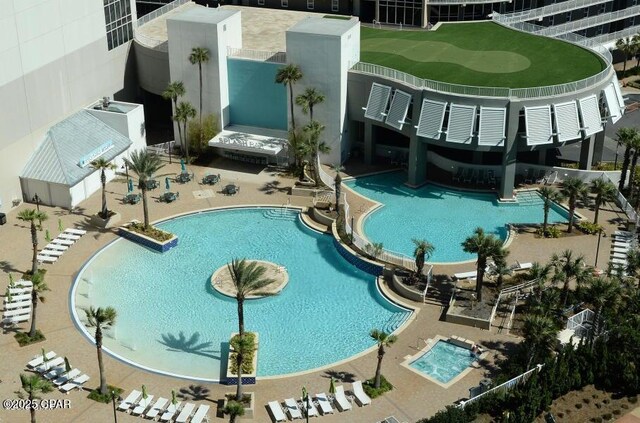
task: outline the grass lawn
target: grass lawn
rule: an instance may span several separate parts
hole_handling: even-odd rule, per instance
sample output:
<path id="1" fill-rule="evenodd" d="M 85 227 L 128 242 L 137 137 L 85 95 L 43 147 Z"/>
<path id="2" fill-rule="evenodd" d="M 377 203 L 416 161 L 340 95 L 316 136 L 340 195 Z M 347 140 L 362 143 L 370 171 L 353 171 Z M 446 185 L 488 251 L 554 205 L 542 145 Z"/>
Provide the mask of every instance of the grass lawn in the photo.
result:
<path id="1" fill-rule="evenodd" d="M 518 88 L 552 85 L 575 81 L 594 75 L 605 68 L 605 63 L 596 55 L 585 49 L 557 40 L 528 34 L 506 28 L 491 22 L 443 24 L 437 31 L 408 31 L 384 30 L 361 27 L 361 61 L 393 68 L 421 78 L 466 85 Z"/>

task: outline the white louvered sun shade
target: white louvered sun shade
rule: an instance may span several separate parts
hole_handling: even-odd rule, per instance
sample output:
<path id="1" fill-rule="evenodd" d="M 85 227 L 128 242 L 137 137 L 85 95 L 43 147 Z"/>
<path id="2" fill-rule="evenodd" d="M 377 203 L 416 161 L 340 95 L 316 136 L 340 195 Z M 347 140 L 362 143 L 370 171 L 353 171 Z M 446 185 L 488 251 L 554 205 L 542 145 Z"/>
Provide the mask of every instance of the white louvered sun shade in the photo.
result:
<path id="1" fill-rule="evenodd" d="M 475 124 L 476 106 L 460 105 L 451 103 L 446 140 L 447 142 L 468 144 L 471 143 Z"/>
<path id="2" fill-rule="evenodd" d="M 552 133 L 551 110 L 550 105 L 543 105 L 545 106 L 525 107 L 526 133 L 527 145 L 541 145 L 553 143 Z"/>
<path id="3" fill-rule="evenodd" d="M 408 111 L 411 100 L 411 95 L 400 90 L 395 90 L 387 116 L 385 123 L 397 129 L 401 130 Z"/>
<path id="4" fill-rule="evenodd" d="M 444 119 L 447 102 L 442 102 L 424 99 L 422 105 L 420 116 L 417 128 L 417 136 L 434 139 L 439 139 L 442 131 L 442 127 Z"/>
<path id="5" fill-rule="evenodd" d="M 577 139 L 581 137 L 580 128 L 580 124 L 578 114 L 577 105 L 575 101 L 562 103 L 553 105 L 556 127 L 558 132 L 557 136 L 559 142 L 564 142 Z"/>
<path id="6" fill-rule="evenodd" d="M 616 123 L 620 118 L 621 120 L 624 107 L 620 105 L 616 91 L 614 87 L 617 83 L 617 80 L 616 83 L 611 83 L 606 86 L 604 90 L 605 99 L 609 113 L 612 123 Z"/>
<path id="7" fill-rule="evenodd" d="M 365 111 L 365 117 L 374 120 L 382 122 L 384 120 L 384 116 L 391 91 L 391 87 L 373 83 L 371 89 L 367 104 Z"/>
<path id="8" fill-rule="evenodd" d="M 478 137 L 478 144 L 488 146 L 503 146 L 505 138 L 506 108 L 482 107 L 481 105 L 480 110 L 480 117 Z"/>
<path id="9" fill-rule="evenodd" d="M 618 100 L 618 103 L 621 109 L 621 112 L 623 115 L 626 108 L 623 96 L 620 87 L 619 83 L 616 77 L 614 77 L 613 79 L 612 77 L 612 82 L 614 89 L 616 93 L 616 96 Z"/>
<path id="10" fill-rule="evenodd" d="M 599 132 L 602 130 L 602 121 L 597 98 L 594 94 L 585 98 L 579 99 L 580 109 L 582 120 L 584 136 L 587 137 Z"/>

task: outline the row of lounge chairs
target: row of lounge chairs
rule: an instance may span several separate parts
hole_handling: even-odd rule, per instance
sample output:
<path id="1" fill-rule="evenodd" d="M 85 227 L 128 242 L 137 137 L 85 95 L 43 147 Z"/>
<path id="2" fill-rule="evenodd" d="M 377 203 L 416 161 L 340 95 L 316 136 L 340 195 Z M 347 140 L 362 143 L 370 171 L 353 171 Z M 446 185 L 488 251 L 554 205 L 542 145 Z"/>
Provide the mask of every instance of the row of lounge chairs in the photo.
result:
<path id="1" fill-rule="evenodd" d="M 612 237 L 613 239 L 611 247 L 610 261 L 614 267 L 621 268 L 623 273 L 626 271 L 627 265 L 627 255 L 629 251 L 635 247 L 637 243 L 634 235 L 632 232 L 624 231 L 615 231 Z"/>
<path id="2" fill-rule="evenodd" d="M 497 179 L 493 170 L 477 169 L 458 167 L 457 172 L 453 176 L 453 182 L 475 183 L 481 185 L 485 184 L 495 186 L 497 183 Z"/>
<path id="3" fill-rule="evenodd" d="M 27 321 L 31 319 L 32 303 L 31 299 L 32 295 L 32 281 L 21 280 L 16 283 L 8 287 L 6 293 L 4 300 L 3 315 L 2 321 L 4 327 Z"/>
<path id="4" fill-rule="evenodd" d="M 159 421 L 166 422 L 173 421 L 177 423 L 184 423 L 188 422 L 193 423 L 209 422 L 208 413 L 210 406 L 202 404 L 196 410 L 196 405 L 192 403 L 177 401 L 175 403 L 166 398 L 160 397 L 154 402 L 154 395 L 146 395 L 146 399 L 141 391 L 133 390 L 118 406 L 118 410 L 124 412 L 154 420 L 159 417 Z"/>
<path id="5" fill-rule="evenodd" d="M 304 397 L 297 401 L 293 398 L 285 399 L 281 405 L 278 401 L 272 401 L 267 404 L 274 422 L 282 422 L 287 421 L 287 414 L 291 420 L 302 419 L 306 416 L 311 417 L 317 417 L 320 415 L 334 414 L 334 405 L 339 411 L 343 412 L 351 410 L 352 406 L 350 399 L 345 393 L 344 385 L 337 385 L 335 395 L 328 395 L 324 393 L 315 394 L 314 400 L 310 397 L 307 401 Z M 355 399 L 362 407 L 371 404 L 371 399 L 364 391 L 361 380 L 353 383 L 352 393 Z"/>
<path id="6" fill-rule="evenodd" d="M 49 351 L 48 353 L 34 357 L 34 359 L 27 363 L 27 368 L 41 375 L 48 380 L 62 392 L 67 394 L 76 389 L 81 390 L 83 386 L 90 378 L 87 374 L 82 373 L 78 368 L 70 368 L 66 359 L 58 355 L 53 351 Z"/>
<path id="7" fill-rule="evenodd" d="M 79 229 L 67 228 L 53 240 L 41 250 L 37 256 L 37 260 L 42 263 L 55 263 L 60 256 L 71 246 L 84 235 L 87 231 Z"/>
<path id="8" fill-rule="evenodd" d="M 528 270 L 533 267 L 533 263 L 529 262 L 521 262 L 516 260 L 514 264 L 509 267 L 510 270 L 514 272 Z M 476 279 L 477 275 L 477 270 L 472 271 L 456 273 L 455 272 L 454 277 L 457 280 Z M 486 274 L 490 275 L 494 272 L 495 264 L 493 263 L 488 263 L 485 269 Z"/>

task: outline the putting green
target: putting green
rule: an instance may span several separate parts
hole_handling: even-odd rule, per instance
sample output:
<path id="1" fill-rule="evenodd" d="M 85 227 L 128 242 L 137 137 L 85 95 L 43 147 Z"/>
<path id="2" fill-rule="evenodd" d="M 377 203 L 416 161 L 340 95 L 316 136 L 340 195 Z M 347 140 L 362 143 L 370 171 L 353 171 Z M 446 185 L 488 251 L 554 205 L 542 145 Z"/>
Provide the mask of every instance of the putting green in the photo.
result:
<path id="1" fill-rule="evenodd" d="M 446 42 L 430 41 L 416 41 L 403 39 L 385 38 L 368 38 L 361 41 L 361 49 L 399 55 L 410 60 L 425 63 L 434 62 L 457 64 L 473 71 L 489 73 L 498 73 L 502 74 L 522 71 L 528 68 L 532 64 L 528 58 L 518 53 L 506 51 L 478 51 L 463 49 Z"/>

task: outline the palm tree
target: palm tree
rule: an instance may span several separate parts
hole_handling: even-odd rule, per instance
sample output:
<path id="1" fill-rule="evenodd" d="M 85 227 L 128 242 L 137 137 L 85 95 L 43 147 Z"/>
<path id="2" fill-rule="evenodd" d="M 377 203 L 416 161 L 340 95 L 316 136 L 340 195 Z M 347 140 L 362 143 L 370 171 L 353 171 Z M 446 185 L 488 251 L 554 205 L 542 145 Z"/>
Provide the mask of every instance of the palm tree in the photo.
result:
<path id="1" fill-rule="evenodd" d="M 36 315 L 37 305 L 39 301 L 44 303 L 45 299 L 42 295 L 45 291 L 49 291 L 49 289 L 45 282 L 42 274 L 38 272 L 32 275 L 32 283 L 31 298 L 32 308 L 31 325 L 29 333 L 29 338 L 34 338 L 36 334 Z"/>
<path id="2" fill-rule="evenodd" d="M 596 307 L 593 324 L 593 330 L 591 334 L 592 339 L 600 334 L 601 330 L 600 322 L 603 310 L 606 305 L 613 306 L 620 300 L 621 287 L 617 280 L 613 278 L 599 277 L 601 278 L 593 278 L 590 283 L 587 290 L 587 297 L 591 303 Z"/>
<path id="3" fill-rule="evenodd" d="M 138 176 L 138 188 L 142 191 L 142 196 L 144 220 L 144 226 L 146 230 L 150 227 L 149 222 L 147 198 L 147 181 L 151 180 L 154 176 L 164 165 L 158 155 L 149 153 L 145 150 L 139 150 L 132 153 L 129 159 L 125 158 L 125 162 L 130 170 Z"/>
<path id="4" fill-rule="evenodd" d="M 174 120 L 177 113 L 178 101 L 177 103 L 178 98 L 184 96 L 186 91 L 184 85 L 183 81 L 174 81 L 170 82 L 164 92 L 163 90 L 162 97 L 166 100 L 171 100 L 173 104 Z M 182 133 L 181 129 L 180 124 L 178 124 L 179 138 L 180 143 L 182 144 Z M 171 148 L 169 148 L 169 163 L 172 163 L 171 154 Z"/>
<path id="5" fill-rule="evenodd" d="M 338 214 L 340 210 L 339 205 L 339 201 L 341 194 L 341 184 L 342 180 L 341 176 L 341 172 L 344 171 L 344 166 L 337 164 L 339 165 L 332 165 L 331 167 L 336 174 L 334 178 L 335 205 L 335 209 Z"/>
<path id="6" fill-rule="evenodd" d="M 39 211 L 32 209 L 26 209 L 18 212 L 18 219 L 30 223 L 30 228 L 33 251 L 32 260 L 32 265 L 31 274 L 34 275 L 36 274 L 38 267 L 37 255 L 38 253 L 38 242 L 37 231 L 35 223 L 36 220 L 41 222 L 46 220 L 49 218 L 45 212 Z"/>
<path id="7" fill-rule="evenodd" d="M 543 199 L 543 206 L 544 218 L 543 223 L 542 234 L 545 238 L 547 236 L 548 216 L 552 201 L 553 202 L 560 202 L 563 198 L 562 194 L 551 187 L 544 186 L 539 189 L 539 193 Z"/>
<path id="8" fill-rule="evenodd" d="M 430 258 L 434 251 L 435 247 L 424 239 L 411 239 L 415 246 L 414 253 L 416 268 L 416 273 L 419 278 L 422 274 L 423 268 L 426 261 Z"/>
<path id="9" fill-rule="evenodd" d="M 385 354 L 385 347 L 389 347 L 395 343 L 397 339 L 396 335 L 391 335 L 382 330 L 374 329 L 370 333 L 370 337 L 377 342 L 378 352 L 377 356 L 378 360 L 376 369 L 374 385 L 375 388 L 379 388 L 381 380 L 381 371 L 382 361 Z"/>
<path id="10" fill-rule="evenodd" d="M 494 262 L 491 267 L 491 271 L 492 275 L 496 277 L 496 286 L 499 291 L 503 283 L 504 277 L 513 274 L 513 269 L 509 266 L 508 266 L 506 258 L 509 253 L 509 250 L 503 248 L 502 251 L 505 254 L 498 255 L 494 257 Z"/>
<path id="11" fill-rule="evenodd" d="M 626 271 L 628 275 L 632 277 L 637 278 L 638 274 L 638 271 L 640 271 L 640 250 L 636 249 L 632 249 L 627 252 L 627 262 Z M 640 278 L 638 284 L 638 288 L 640 291 Z"/>
<path id="12" fill-rule="evenodd" d="M 103 158 L 99 158 L 90 162 L 90 167 L 95 170 L 100 170 L 100 177 L 102 188 L 102 204 L 101 211 L 99 214 L 102 219 L 107 219 L 109 216 L 109 212 L 107 208 L 106 191 L 106 170 L 112 170 L 117 169 L 115 165 L 109 161 Z"/>
<path id="13" fill-rule="evenodd" d="M 187 122 L 192 119 L 196 116 L 196 110 L 190 103 L 186 102 L 180 102 L 177 107 L 174 118 L 178 123 L 178 128 L 182 122 L 183 128 L 181 132 L 183 134 L 181 142 L 185 151 L 185 156 L 188 163 L 189 161 L 189 142 L 187 132 Z"/>
<path id="14" fill-rule="evenodd" d="M 242 404 L 236 401 L 228 401 L 223 410 L 223 414 L 228 414 L 230 418 L 228 423 L 235 423 L 237 417 L 243 416 L 246 413 Z"/>
<path id="15" fill-rule="evenodd" d="M 20 399 L 28 399 L 30 404 L 37 404 L 37 400 L 42 398 L 38 395 L 53 391 L 53 385 L 48 381 L 35 374 L 28 375 L 26 374 L 20 374 L 21 387 L 22 391 L 16 391 L 16 393 Z M 38 407 L 33 406 L 29 407 L 31 419 L 31 423 L 36 423 L 36 411 Z"/>
<path id="16" fill-rule="evenodd" d="M 635 53 L 637 61 L 636 67 L 640 67 L 640 32 L 632 38 L 635 48 Z"/>
<path id="17" fill-rule="evenodd" d="M 210 58 L 209 50 L 207 48 L 199 47 L 194 47 L 189 57 L 189 62 L 193 65 L 197 64 L 199 72 L 199 102 L 200 136 L 200 145 L 202 145 L 204 133 L 202 123 L 202 115 L 203 101 L 202 97 L 203 93 L 203 81 L 202 64 L 208 62 Z"/>
<path id="18" fill-rule="evenodd" d="M 638 157 L 640 154 L 640 133 L 637 132 L 635 137 L 631 139 L 630 143 L 632 148 L 633 148 L 633 152 L 631 162 L 629 173 L 629 185 L 628 183 L 629 194 L 631 195 L 633 192 L 636 168 Z"/>
<path id="19" fill-rule="evenodd" d="M 575 211 L 577 203 L 579 199 L 586 203 L 588 200 L 588 189 L 584 182 L 580 179 L 575 177 L 568 178 L 562 183 L 561 194 L 568 199 L 569 209 L 569 219 L 567 232 L 571 233 L 573 228 Z"/>
<path id="20" fill-rule="evenodd" d="M 288 145 L 289 151 L 293 152 L 294 158 L 295 169 L 298 173 L 299 180 L 304 180 L 304 160 L 310 152 L 310 143 L 306 140 L 303 132 L 298 129 L 294 130 L 293 129 L 288 132 Z"/>
<path id="21" fill-rule="evenodd" d="M 304 93 L 297 96 L 295 101 L 297 105 L 301 107 L 304 114 L 309 114 L 310 118 L 310 122 L 313 122 L 313 110 L 314 106 L 321 103 L 325 101 L 325 96 L 321 93 L 315 88 L 309 87 L 304 92 Z"/>
<path id="22" fill-rule="evenodd" d="M 100 377 L 100 385 L 99 390 L 102 395 L 108 394 L 106 379 L 103 362 L 102 351 L 103 329 L 108 328 L 114 325 L 116 321 L 117 314 L 115 309 L 111 307 L 104 308 L 100 307 L 97 308 L 92 307 L 84 310 L 88 321 L 87 326 L 96 328 L 95 333 L 95 341 L 96 345 Z"/>
<path id="23" fill-rule="evenodd" d="M 311 157 L 311 163 L 313 163 L 315 184 L 317 188 L 319 186 L 320 180 L 318 161 L 318 157 L 319 153 L 327 154 L 332 150 L 324 141 L 320 141 L 320 137 L 325 128 L 325 126 L 316 121 L 312 121 L 304 127 L 304 131 L 308 145 L 307 149 Z"/>
<path id="24" fill-rule="evenodd" d="M 527 351 L 528 360 L 527 363 L 527 370 L 530 369 L 533 359 L 539 354 L 546 352 L 551 351 L 555 345 L 557 331 L 552 320 L 548 317 L 533 315 L 526 315 L 522 329 L 524 340 L 523 346 Z"/>
<path id="25" fill-rule="evenodd" d="M 585 260 L 583 255 L 574 256 L 573 251 L 568 249 L 563 251 L 560 255 L 554 253 L 551 258 L 551 263 L 554 269 L 553 281 L 558 281 L 563 283 L 562 292 L 562 307 L 566 306 L 569 290 L 569 285 L 571 280 L 574 278 L 578 285 L 582 284 L 588 277 L 588 272 L 585 267 Z"/>
<path id="26" fill-rule="evenodd" d="M 502 242 L 492 234 L 486 235 L 484 231 L 481 227 L 475 229 L 473 236 L 469 237 L 462 243 L 463 251 L 477 254 L 477 263 L 476 296 L 478 301 L 482 303 L 482 291 L 484 275 L 487 265 L 487 259 L 503 255 Z"/>
<path id="27" fill-rule="evenodd" d="M 286 66 L 279 69 L 276 75 L 275 82 L 283 85 L 288 86 L 289 90 L 290 104 L 290 108 L 292 128 L 295 132 L 296 127 L 294 113 L 294 108 L 293 85 L 300 80 L 303 76 L 299 66 L 294 64 L 290 64 Z M 294 137 L 296 134 L 294 131 Z"/>
<path id="28" fill-rule="evenodd" d="M 602 178 L 598 178 L 591 182 L 591 193 L 596 195 L 595 199 L 594 210 L 594 219 L 593 223 L 598 223 L 599 211 L 602 204 L 609 201 L 614 201 L 616 196 L 616 189 L 614 184 L 610 181 L 606 181 Z"/>
<path id="29" fill-rule="evenodd" d="M 621 176 L 618 187 L 619 190 L 622 191 L 625 185 L 627 174 L 629 168 L 631 156 L 632 144 L 633 139 L 637 136 L 638 133 L 636 129 L 632 128 L 624 127 L 617 130 L 616 135 L 616 139 L 618 143 L 625 146 L 625 149 L 623 157 L 623 162 L 621 172 Z"/>
<path id="30" fill-rule="evenodd" d="M 626 73 L 626 62 L 634 50 L 634 42 L 632 37 L 624 37 L 616 41 L 615 45 L 618 50 L 623 53 L 624 57 L 624 62 L 623 67 L 622 78 L 624 78 Z"/>
<path id="31" fill-rule="evenodd" d="M 543 265 L 538 262 L 533 262 L 532 266 L 529 270 L 526 276 L 526 280 L 538 280 L 538 284 L 534 290 L 535 295 L 539 301 L 545 285 L 549 277 L 552 269 L 552 265 L 548 264 Z"/>

